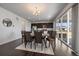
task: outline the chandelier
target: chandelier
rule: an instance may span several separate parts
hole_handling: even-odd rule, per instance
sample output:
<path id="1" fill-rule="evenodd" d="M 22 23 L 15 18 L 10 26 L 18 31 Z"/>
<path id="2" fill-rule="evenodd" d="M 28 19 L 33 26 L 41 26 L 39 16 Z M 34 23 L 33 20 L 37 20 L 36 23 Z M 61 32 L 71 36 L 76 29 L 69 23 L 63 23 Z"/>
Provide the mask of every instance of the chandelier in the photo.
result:
<path id="1" fill-rule="evenodd" d="M 40 9 L 38 7 L 34 7 L 33 14 L 33 15 L 37 16 L 40 15 Z"/>
<path id="2" fill-rule="evenodd" d="M 31 15 L 38 16 L 45 11 L 45 7 L 46 8 L 44 4 L 26 4 L 28 5 L 24 7 L 26 7 L 26 11 L 27 10 L 31 13 L 33 14 Z"/>

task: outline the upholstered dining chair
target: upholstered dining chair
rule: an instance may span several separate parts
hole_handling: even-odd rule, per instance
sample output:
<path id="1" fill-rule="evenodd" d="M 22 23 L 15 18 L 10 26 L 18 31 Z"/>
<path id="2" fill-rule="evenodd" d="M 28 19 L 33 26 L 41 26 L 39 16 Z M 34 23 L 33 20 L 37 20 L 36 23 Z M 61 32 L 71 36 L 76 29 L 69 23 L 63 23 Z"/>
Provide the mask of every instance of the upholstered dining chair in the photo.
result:
<path id="1" fill-rule="evenodd" d="M 47 39 L 49 42 L 49 46 L 50 48 L 50 44 L 54 50 L 56 46 L 56 31 L 49 31 L 49 35 L 50 34 L 48 38 Z"/>
<path id="2" fill-rule="evenodd" d="M 27 45 L 27 43 L 30 44 L 30 48 L 32 48 L 32 44 L 33 40 L 30 34 L 32 32 L 26 32 L 25 37 L 24 44 L 25 42 L 25 49 Z"/>
<path id="3" fill-rule="evenodd" d="M 42 34 L 41 30 L 40 32 L 38 31 L 33 32 L 35 33 L 35 37 L 34 44 L 36 50 L 36 45 L 41 44 L 41 50 L 43 50 L 43 43 Z"/>

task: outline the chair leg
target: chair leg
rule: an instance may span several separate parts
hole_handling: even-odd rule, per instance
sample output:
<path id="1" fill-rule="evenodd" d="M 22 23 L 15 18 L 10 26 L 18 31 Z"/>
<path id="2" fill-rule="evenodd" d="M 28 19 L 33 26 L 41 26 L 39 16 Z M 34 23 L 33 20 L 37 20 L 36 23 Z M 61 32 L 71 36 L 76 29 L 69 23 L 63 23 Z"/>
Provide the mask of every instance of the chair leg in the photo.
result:
<path id="1" fill-rule="evenodd" d="M 43 42 L 41 45 L 41 50 L 43 50 Z"/>
<path id="2" fill-rule="evenodd" d="M 50 43 L 52 47 L 53 50 L 54 48 L 54 46 L 52 45 L 54 45 L 52 41 L 50 41 Z"/>
<path id="3" fill-rule="evenodd" d="M 56 41 L 54 39 L 54 50 L 56 47 Z"/>
<path id="4" fill-rule="evenodd" d="M 36 43 L 34 41 L 34 47 L 36 51 Z"/>
<path id="5" fill-rule="evenodd" d="M 36 48 L 36 42 L 35 44 L 35 50 Z"/>
<path id="6" fill-rule="evenodd" d="M 49 48 L 50 46 L 50 40 L 49 42 Z"/>
<path id="7" fill-rule="evenodd" d="M 27 44 L 25 41 L 25 49 Z"/>
<path id="8" fill-rule="evenodd" d="M 55 53 L 55 42 L 53 42 L 55 41 L 51 42 L 52 48 Z"/>
<path id="9" fill-rule="evenodd" d="M 55 40 L 51 43 L 53 43 L 53 49 L 55 50 L 56 45 Z"/>
<path id="10" fill-rule="evenodd" d="M 45 48 L 47 48 L 47 44 L 46 46 L 47 42 L 44 38 Z"/>
<path id="11" fill-rule="evenodd" d="M 31 49 L 32 47 L 32 41 L 30 47 Z"/>

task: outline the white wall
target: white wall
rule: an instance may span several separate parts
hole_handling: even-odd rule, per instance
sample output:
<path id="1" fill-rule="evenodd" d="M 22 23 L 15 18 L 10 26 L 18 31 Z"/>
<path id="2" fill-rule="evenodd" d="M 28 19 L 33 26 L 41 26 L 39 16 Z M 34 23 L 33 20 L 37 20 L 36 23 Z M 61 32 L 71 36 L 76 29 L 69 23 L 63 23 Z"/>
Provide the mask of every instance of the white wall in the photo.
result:
<path id="1" fill-rule="evenodd" d="M 27 22 L 25 23 L 26 31 L 30 31 L 31 29 L 31 22 L 30 22 L 26 20 L 11 12 L 0 7 L 0 45 L 5 43 L 10 42 L 17 39 L 21 38 L 21 31 L 23 27 L 22 25 L 23 21 Z M 12 22 L 12 26 L 10 27 L 5 27 L 2 22 L 4 18 L 10 18 Z M 13 25 L 14 25 L 14 26 L 13 27 Z"/>

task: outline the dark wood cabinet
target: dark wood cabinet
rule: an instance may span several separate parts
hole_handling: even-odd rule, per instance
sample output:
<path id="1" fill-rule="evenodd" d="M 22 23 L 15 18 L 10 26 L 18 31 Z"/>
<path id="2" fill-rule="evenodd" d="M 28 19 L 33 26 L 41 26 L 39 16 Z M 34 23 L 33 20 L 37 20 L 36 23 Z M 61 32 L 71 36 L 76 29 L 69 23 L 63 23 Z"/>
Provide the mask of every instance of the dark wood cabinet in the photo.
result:
<path id="1" fill-rule="evenodd" d="M 44 25 L 48 28 L 53 28 L 53 23 L 34 23 L 30 25 L 33 26 L 37 26 L 37 28 L 43 28 L 43 24 Z"/>

